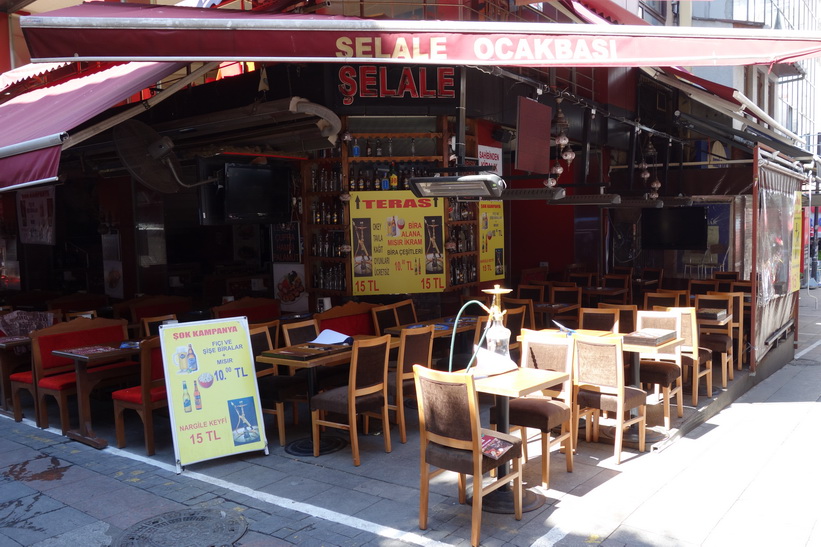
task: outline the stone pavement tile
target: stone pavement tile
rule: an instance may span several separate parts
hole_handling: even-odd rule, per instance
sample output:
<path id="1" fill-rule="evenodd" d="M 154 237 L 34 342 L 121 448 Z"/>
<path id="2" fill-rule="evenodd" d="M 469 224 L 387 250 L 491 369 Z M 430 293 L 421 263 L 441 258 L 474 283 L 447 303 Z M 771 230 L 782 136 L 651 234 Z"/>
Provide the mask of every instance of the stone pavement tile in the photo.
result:
<path id="1" fill-rule="evenodd" d="M 98 519 L 105 519 L 121 512 L 128 512 L 133 506 L 147 503 L 149 498 L 145 498 L 145 492 L 121 486 L 110 490 L 92 491 L 81 489 L 86 493 L 86 497 L 78 497 L 73 499 L 69 505 Z"/>
<path id="2" fill-rule="evenodd" d="M 260 491 L 298 501 L 303 501 L 328 489 L 329 484 L 302 477 L 291 476 L 263 487 L 259 489 Z"/>
<path id="3" fill-rule="evenodd" d="M 3 529 L 0 529 L 0 544 L 4 547 L 22 547 L 22 544 L 21 544 L 4 533 Z"/>
<path id="4" fill-rule="evenodd" d="M 45 455 L 38 456 L 9 466 L 3 472 L 12 478 L 25 482 L 33 488 L 43 491 L 70 483 L 89 479 L 95 475 L 91 472 L 79 467 L 74 466 L 67 462 L 58 458 Z"/>
<path id="5" fill-rule="evenodd" d="M 9 502 L 37 494 L 38 491 L 18 481 L 9 479 L 0 483 L 0 504 L 5 504 Z"/>
<path id="6" fill-rule="evenodd" d="M 37 457 L 40 453 L 39 451 L 12 441 L 3 440 L 3 449 L 0 453 L 0 469 L 5 468 L 11 465 Z"/>
<path id="7" fill-rule="evenodd" d="M 120 530 L 113 528 L 106 523 L 98 521 L 69 531 L 64 533 L 34 544 L 30 547 L 102 547 L 111 545 L 112 541 L 121 534 Z"/>
<path id="8" fill-rule="evenodd" d="M 351 491 L 347 489 L 331 486 L 313 496 L 305 498 L 304 502 L 348 515 L 355 515 L 360 511 L 380 502 L 383 498 L 366 493 Z"/>
<path id="9" fill-rule="evenodd" d="M 417 494 L 416 500 L 402 500 L 380 499 L 378 503 L 374 504 L 355 513 L 356 517 L 367 521 L 376 522 L 382 525 L 402 530 L 413 531 L 418 531 L 418 521 L 419 499 Z"/>
<path id="10" fill-rule="evenodd" d="M 224 480 L 247 487 L 257 489 L 281 480 L 287 478 L 289 474 L 251 464 L 249 464 L 246 468 L 240 469 L 221 477 Z"/>
<path id="11" fill-rule="evenodd" d="M 125 487 L 118 481 L 109 477 L 95 474 L 82 481 L 81 487 L 74 482 L 59 485 L 54 488 L 49 490 L 48 494 L 53 498 L 58 500 L 68 505 L 74 506 L 82 509 L 83 502 L 87 502 L 91 497 L 104 496 L 113 492 L 122 491 Z"/>
<path id="12" fill-rule="evenodd" d="M 419 481 L 410 485 L 406 485 L 395 482 L 387 482 L 380 480 L 364 479 L 360 479 L 359 483 L 354 485 L 351 489 L 355 491 L 370 494 L 395 501 L 413 501 L 418 504 L 420 490 Z"/>
<path id="13" fill-rule="evenodd" d="M 122 511 L 105 518 L 105 521 L 118 528 L 124 530 L 143 520 L 168 512 L 182 510 L 188 507 L 184 505 L 176 502 L 159 498 L 157 500 L 146 505 L 136 505 L 129 507 L 127 511 Z"/>
<path id="14" fill-rule="evenodd" d="M 270 537 L 269 535 L 262 534 L 252 531 L 247 531 L 238 541 L 234 543 L 234 547 L 286 547 L 294 544 L 284 540 Z"/>
<path id="15" fill-rule="evenodd" d="M 0 525 L 3 529 L 4 533 L 13 539 L 25 545 L 31 545 L 57 535 L 95 522 L 95 519 L 75 509 L 64 506 L 51 510 L 44 510 L 42 506 L 38 504 L 29 505 L 29 511 L 16 511 L 7 518 L 0 518 Z"/>

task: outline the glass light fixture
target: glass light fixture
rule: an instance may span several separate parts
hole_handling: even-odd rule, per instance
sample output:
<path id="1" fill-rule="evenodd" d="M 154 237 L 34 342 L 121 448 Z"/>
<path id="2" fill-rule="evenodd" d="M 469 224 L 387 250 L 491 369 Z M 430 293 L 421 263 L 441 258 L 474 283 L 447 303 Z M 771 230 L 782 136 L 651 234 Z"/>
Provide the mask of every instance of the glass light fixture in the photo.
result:
<path id="1" fill-rule="evenodd" d="M 567 146 L 563 149 L 562 154 L 562 159 L 563 159 L 570 164 L 575 158 L 575 153 L 570 146 Z"/>

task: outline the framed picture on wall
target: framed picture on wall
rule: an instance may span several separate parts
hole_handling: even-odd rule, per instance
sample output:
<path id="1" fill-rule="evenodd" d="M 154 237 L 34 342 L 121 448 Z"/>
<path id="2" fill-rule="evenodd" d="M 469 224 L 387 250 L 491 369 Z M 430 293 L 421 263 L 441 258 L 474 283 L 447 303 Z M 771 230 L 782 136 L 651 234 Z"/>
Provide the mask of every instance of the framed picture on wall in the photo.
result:
<path id="1" fill-rule="evenodd" d="M 307 289 L 304 277 L 304 265 L 300 263 L 275 263 L 273 266 L 273 273 L 275 297 L 279 299 L 282 312 L 295 313 L 302 313 L 307 312 L 309 306 Z"/>

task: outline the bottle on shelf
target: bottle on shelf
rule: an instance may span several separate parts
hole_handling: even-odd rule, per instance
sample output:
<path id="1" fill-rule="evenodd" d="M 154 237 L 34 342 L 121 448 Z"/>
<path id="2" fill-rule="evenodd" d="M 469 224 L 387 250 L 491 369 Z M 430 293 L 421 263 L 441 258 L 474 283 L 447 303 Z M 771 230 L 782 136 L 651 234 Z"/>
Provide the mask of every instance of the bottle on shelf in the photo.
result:
<path id="1" fill-rule="evenodd" d="M 352 148 L 352 156 L 355 157 L 360 157 L 361 153 L 360 144 L 359 146 L 358 139 L 354 137 Z"/>
<path id="2" fill-rule="evenodd" d="M 376 138 L 375 150 L 375 154 L 377 157 L 381 157 L 383 155 L 383 151 L 382 147 L 381 140 L 380 138 Z"/>
<path id="3" fill-rule="evenodd" d="M 410 155 L 411 157 L 415 157 L 416 153 L 415 144 L 415 140 L 416 139 L 412 138 L 410 140 Z"/>
<path id="4" fill-rule="evenodd" d="M 390 158 L 391 157 L 393 156 L 393 143 L 392 138 L 389 137 L 387 141 L 387 154 Z"/>
<path id="5" fill-rule="evenodd" d="M 399 178 L 398 174 L 396 170 L 395 162 L 392 162 L 388 174 L 389 186 L 390 190 L 399 190 Z"/>
<path id="6" fill-rule="evenodd" d="M 371 157 L 373 155 L 373 151 L 372 144 L 370 139 L 369 138 L 366 142 L 366 155 L 367 157 Z"/>

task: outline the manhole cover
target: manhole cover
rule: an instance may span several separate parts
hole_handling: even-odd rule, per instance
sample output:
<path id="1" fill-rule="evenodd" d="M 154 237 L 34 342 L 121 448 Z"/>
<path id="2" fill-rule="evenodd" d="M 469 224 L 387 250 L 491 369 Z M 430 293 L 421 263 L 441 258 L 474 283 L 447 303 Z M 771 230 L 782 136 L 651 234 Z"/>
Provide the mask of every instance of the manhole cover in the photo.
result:
<path id="1" fill-rule="evenodd" d="M 284 447 L 285 452 L 291 455 L 302 457 L 314 456 L 312 438 L 308 437 L 291 442 Z M 348 441 L 340 437 L 329 435 L 320 436 L 320 455 L 329 454 L 340 450 L 348 444 Z"/>
<path id="2" fill-rule="evenodd" d="M 247 523 L 242 516 L 214 509 L 186 509 L 162 514 L 142 521 L 125 530 L 111 546 L 116 547 L 212 547 L 233 545 L 246 531 Z"/>

